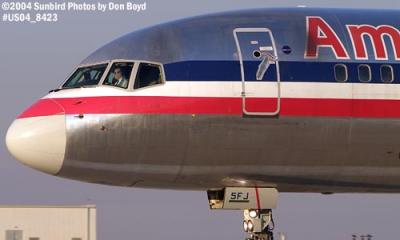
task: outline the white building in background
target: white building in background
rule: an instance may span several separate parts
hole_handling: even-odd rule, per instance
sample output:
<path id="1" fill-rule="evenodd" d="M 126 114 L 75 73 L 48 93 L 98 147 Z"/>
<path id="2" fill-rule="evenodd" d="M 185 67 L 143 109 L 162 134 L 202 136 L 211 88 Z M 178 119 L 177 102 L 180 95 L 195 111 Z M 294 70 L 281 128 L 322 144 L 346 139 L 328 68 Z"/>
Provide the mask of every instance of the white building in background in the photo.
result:
<path id="1" fill-rule="evenodd" d="M 0 240 L 96 240 L 96 206 L 92 205 L 74 206 L 10 206 L 0 205 Z"/>

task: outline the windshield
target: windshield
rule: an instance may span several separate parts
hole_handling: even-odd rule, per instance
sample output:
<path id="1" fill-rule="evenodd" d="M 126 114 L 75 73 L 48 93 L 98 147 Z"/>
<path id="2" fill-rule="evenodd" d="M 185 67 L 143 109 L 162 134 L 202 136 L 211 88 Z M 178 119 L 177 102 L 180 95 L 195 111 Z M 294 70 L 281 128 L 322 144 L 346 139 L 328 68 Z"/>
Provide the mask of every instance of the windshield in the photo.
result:
<path id="1" fill-rule="evenodd" d="M 72 88 L 97 85 L 101 79 L 106 69 L 108 64 L 98 64 L 100 65 L 96 65 L 83 67 L 78 68 L 66 82 L 62 87 L 63 89 L 66 88 Z"/>
<path id="2" fill-rule="evenodd" d="M 127 89 L 129 82 L 134 63 L 132 62 L 117 62 L 112 65 L 107 77 L 106 78 L 103 84 L 105 85 L 109 85 Z"/>

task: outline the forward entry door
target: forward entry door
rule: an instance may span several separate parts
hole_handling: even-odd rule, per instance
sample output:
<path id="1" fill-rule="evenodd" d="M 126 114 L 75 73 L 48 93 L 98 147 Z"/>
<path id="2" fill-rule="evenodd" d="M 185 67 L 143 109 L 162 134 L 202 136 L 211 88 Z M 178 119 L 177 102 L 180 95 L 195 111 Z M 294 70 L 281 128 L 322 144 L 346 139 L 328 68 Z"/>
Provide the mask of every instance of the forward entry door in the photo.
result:
<path id="1" fill-rule="evenodd" d="M 280 109 L 280 83 L 279 64 L 277 56 L 277 50 L 272 32 L 266 28 L 237 28 L 233 30 L 237 49 L 238 57 L 240 62 L 242 86 L 242 107 L 244 115 L 259 116 L 275 116 L 279 115 Z"/>

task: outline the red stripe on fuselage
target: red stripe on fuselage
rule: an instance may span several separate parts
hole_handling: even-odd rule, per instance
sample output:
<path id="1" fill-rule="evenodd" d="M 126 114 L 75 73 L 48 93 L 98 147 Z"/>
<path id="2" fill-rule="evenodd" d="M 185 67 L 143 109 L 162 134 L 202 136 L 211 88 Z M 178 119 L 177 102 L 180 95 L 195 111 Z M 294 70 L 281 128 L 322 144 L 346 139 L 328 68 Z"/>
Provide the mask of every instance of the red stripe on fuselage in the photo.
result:
<path id="1" fill-rule="evenodd" d="M 53 103 L 56 102 L 62 107 L 65 114 L 209 114 L 242 115 L 242 98 L 193 97 L 157 97 L 135 96 L 106 96 L 104 97 L 57 98 L 49 99 L 42 99 L 33 105 L 20 115 L 19 118 L 23 118 L 52 115 L 62 113 L 58 107 Z M 380 118 L 400 118 L 400 100 L 343 99 L 321 99 L 299 98 L 281 98 L 281 116 L 335 117 Z M 276 107 L 276 99 L 261 98 L 247 99 L 247 110 L 259 112 L 266 111 L 273 111 Z"/>
<path id="2" fill-rule="evenodd" d="M 51 99 L 41 99 L 35 103 L 26 110 L 21 114 L 17 117 L 19 118 L 23 118 L 41 116 L 48 116 L 62 114 L 66 113 L 62 106 L 55 101 Z"/>

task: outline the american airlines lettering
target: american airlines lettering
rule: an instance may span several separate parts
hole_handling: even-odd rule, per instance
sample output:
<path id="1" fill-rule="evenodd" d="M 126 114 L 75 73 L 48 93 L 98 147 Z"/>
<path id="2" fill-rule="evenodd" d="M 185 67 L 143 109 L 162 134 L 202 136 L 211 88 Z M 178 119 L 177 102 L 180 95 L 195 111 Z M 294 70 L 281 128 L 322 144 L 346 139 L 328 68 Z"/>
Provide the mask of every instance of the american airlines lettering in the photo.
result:
<path id="1" fill-rule="evenodd" d="M 395 27 L 388 25 L 384 25 L 374 26 L 365 24 L 361 25 L 346 25 L 347 32 L 352 43 L 354 58 L 357 60 L 369 60 L 367 45 L 367 41 L 370 41 L 373 48 L 374 60 L 389 60 L 389 54 L 394 54 L 394 60 L 400 60 L 400 31 Z M 307 40 L 305 53 L 304 57 L 307 59 L 319 59 L 320 48 L 330 48 L 337 59 L 350 59 L 349 53 L 342 41 L 338 36 L 334 29 L 322 18 L 318 16 L 308 16 L 306 19 Z M 387 44 L 390 43 L 394 52 L 392 53 L 388 53 Z M 385 41 L 385 37 L 390 41 Z"/>

